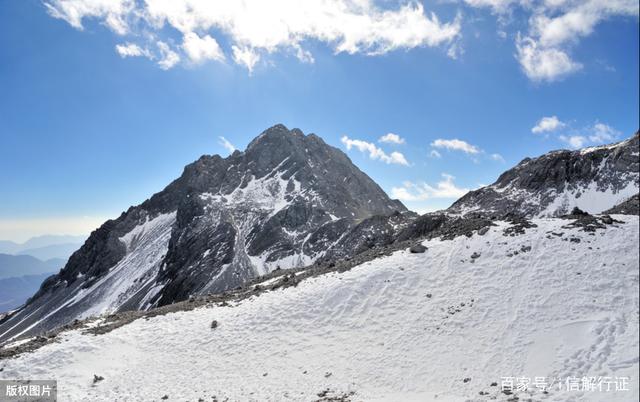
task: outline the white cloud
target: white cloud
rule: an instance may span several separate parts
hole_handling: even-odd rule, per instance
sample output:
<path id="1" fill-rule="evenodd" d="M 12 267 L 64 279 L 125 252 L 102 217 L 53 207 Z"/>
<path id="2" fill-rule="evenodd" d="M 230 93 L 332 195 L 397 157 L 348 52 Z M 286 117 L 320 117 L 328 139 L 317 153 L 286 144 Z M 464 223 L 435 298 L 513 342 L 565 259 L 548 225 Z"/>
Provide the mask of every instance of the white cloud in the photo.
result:
<path id="1" fill-rule="evenodd" d="M 505 163 L 505 160 L 502 155 L 501 155 L 497 153 L 494 153 L 489 156 L 492 160 Z"/>
<path id="2" fill-rule="evenodd" d="M 431 143 L 431 146 L 437 148 L 442 148 L 450 150 L 459 151 L 469 154 L 476 154 L 480 153 L 480 149 L 462 140 L 456 139 L 437 139 Z"/>
<path id="3" fill-rule="evenodd" d="M 199 63 L 208 60 L 224 61 L 225 57 L 218 43 L 215 39 L 208 35 L 201 37 L 192 32 L 189 32 L 184 35 L 182 47 L 189 58 L 195 63 Z"/>
<path id="4" fill-rule="evenodd" d="M 311 64 L 315 62 L 315 60 L 312 54 L 308 51 L 299 46 L 294 46 L 294 48 L 296 52 L 296 57 L 302 62 Z"/>
<path id="5" fill-rule="evenodd" d="M 237 148 L 223 136 L 219 136 L 219 144 L 225 148 L 229 153 L 233 153 Z"/>
<path id="6" fill-rule="evenodd" d="M 444 173 L 442 175 L 443 179 L 437 183 L 435 187 L 432 186 L 424 182 L 415 183 L 408 181 L 404 182 L 402 187 L 394 187 L 391 191 L 391 197 L 403 201 L 422 201 L 435 198 L 459 198 L 467 193 L 469 190 L 465 188 L 459 188 L 454 183 L 455 176 Z"/>
<path id="7" fill-rule="evenodd" d="M 574 133 L 567 135 L 560 135 L 558 138 L 572 148 L 577 149 L 589 145 L 600 145 L 612 142 L 622 133 L 611 126 L 603 123 L 597 122 L 596 123 L 580 130 L 574 130 Z"/>
<path id="8" fill-rule="evenodd" d="M 234 61 L 238 64 L 243 65 L 248 69 L 249 73 L 251 73 L 254 67 L 260 59 L 260 55 L 252 49 L 246 47 L 244 48 L 240 48 L 236 46 L 232 46 L 233 56 Z"/>
<path id="9" fill-rule="evenodd" d="M 589 136 L 590 141 L 597 144 L 601 144 L 612 141 L 622 133 L 608 125 L 601 123 L 596 123 L 591 129 L 591 133 Z"/>
<path id="10" fill-rule="evenodd" d="M 517 7 L 528 16 L 528 32 L 524 35 L 518 34 L 516 38 L 516 57 L 527 77 L 534 81 L 555 81 L 580 70 L 582 66 L 581 62 L 574 61 L 570 55 L 571 47 L 579 42 L 581 38 L 591 35 L 599 23 L 617 16 L 637 17 L 639 12 L 638 0 L 464 0 L 469 6 L 490 8 L 494 13 L 499 14 L 501 23 L 504 23 Z"/>
<path id="11" fill-rule="evenodd" d="M 129 32 L 129 28 L 126 20 L 135 10 L 135 0 L 53 0 L 43 2 L 52 17 L 62 19 L 66 21 L 75 28 L 81 30 L 83 29 L 82 20 L 85 18 L 95 18 L 99 19 L 112 30 L 121 36 Z"/>
<path id="12" fill-rule="evenodd" d="M 533 17 L 531 23 L 531 29 L 536 35 L 543 46 L 558 46 L 573 41 L 591 34 L 598 23 L 613 16 L 622 15 L 637 16 L 639 8 L 637 0 L 582 0 L 578 1 L 555 2 L 555 9 L 561 8 L 563 13 L 550 17 L 542 13 Z"/>
<path id="13" fill-rule="evenodd" d="M 432 148 L 444 149 L 452 151 L 462 152 L 470 156 L 470 158 L 474 163 L 479 164 L 484 159 L 488 159 L 500 162 L 506 162 L 500 153 L 492 153 L 490 154 L 478 147 L 460 139 L 437 139 L 430 144 Z M 432 149 L 428 155 L 432 158 L 441 158 L 442 154 L 435 149 Z"/>
<path id="14" fill-rule="evenodd" d="M 161 41 L 157 41 L 157 46 L 160 52 L 161 57 L 158 63 L 161 69 L 166 70 L 170 69 L 176 65 L 180 60 L 180 56 L 174 51 L 171 48 L 167 43 Z"/>
<path id="15" fill-rule="evenodd" d="M 464 54 L 464 49 L 460 43 L 459 42 L 455 42 L 448 48 L 447 52 L 447 56 L 453 60 L 457 60 L 460 56 Z"/>
<path id="16" fill-rule="evenodd" d="M 553 131 L 562 128 L 566 126 L 566 124 L 559 120 L 557 116 L 553 115 L 553 116 L 541 118 L 533 128 L 531 129 L 532 133 L 537 133 L 535 134 Z"/>
<path id="17" fill-rule="evenodd" d="M 378 142 L 396 144 L 403 144 L 405 143 L 405 139 L 396 134 L 392 133 L 389 133 L 379 138 Z"/>
<path id="18" fill-rule="evenodd" d="M 573 61 L 566 52 L 557 48 L 546 48 L 539 45 L 536 41 L 529 37 L 521 38 L 518 36 L 516 44 L 517 54 L 517 58 L 525 75 L 533 81 L 554 81 L 579 70 L 583 67 L 581 64 Z"/>
<path id="19" fill-rule="evenodd" d="M 503 13 L 507 11 L 510 6 L 518 2 L 518 0 L 464 0 L 467 4 L 473 7 L 486 7 L 491 8 L 494 12 L 499 13 Z"/>
<path id="20" fill-rule="evenodd" d="M 303 62 L 313 62 L 313 55 L 303 47 L 307 41 L 321 42 L 332 48 L 337 53 L 380 55 L 398 49 L 411 49 L 425 46 L 432 47 L 451 44 L 461 35 L 461 18 L 458 14 L 452 21 L 443 22 L 432 12 L 427 12 L 419 1 L 411 0 L 399 0 L 395 7 L 385 3 L 383 8 L 373 0 L 274 0 L 267 2 L 263 0 L 228 1 L 166 0 L 47 0 L 45 4 L 53 17 L 63 19 L 77 29 L 82 29 L 84 19 L 96 19 L 120 35 L 129 34 L 150 33 L 154 41 L 168 42 L 166 26 L 177 31 L 188 41 L 187 35 L 200 34 L 199 38 L 213 38 L 213 34 L 226 37 L 236 62 L 252 70 L 260 56 L 277 52 L 292 52 Z M 187 45 L 183 50 L 190 56 L 215 59 L 220 53 L 213 51 L 213 41 L 205 44 L 208 50 L 203 54 L 201 42 L 195 51 Z"/>
<path id="21" fill-rule="evenodd" d="M 121 44 L 116 45 L 116 50 L 119 55 L 124 58 L 129 57 L 142 57 L 153 58 L 152 54 L 146 49 L 142 48 L 136 44 L 132 43 L 127 43 Z"/>
<path id="22" fill-rule="evenodd" d="M 390 154 L 385 153 L 382 149 L 378 148 L 375 144 L 360 140 L 355 139 L 351 139 L 347 136 L 342 136 L 341 141 L 349 151 L 353 148 L 355 148 L 361 152 L 369 154 L 370 159 L 375 160 L 379 160 L 388 164 L 398 164 L 408 166 L 409 164 L 403 154 L 399 152 L 393 152 Z"/>
<path id="23" fill-rule="evenodd" d="M 408 166 L 409 164 L 402 153 L 395 151 L 390 153 L 390 161 L 388 162 L 384 161 L 387 163 L 390 163 L 403 165 Z"/>
<path id="24" fill-rule="evenodd" d="M 576 149 L 585 146 L 588 140 L 585 136 L 578 135 L 574 135 L 568 136 L 562 135 L 558 137 L 562 141 L 566 143 L 572 148 Z"/>

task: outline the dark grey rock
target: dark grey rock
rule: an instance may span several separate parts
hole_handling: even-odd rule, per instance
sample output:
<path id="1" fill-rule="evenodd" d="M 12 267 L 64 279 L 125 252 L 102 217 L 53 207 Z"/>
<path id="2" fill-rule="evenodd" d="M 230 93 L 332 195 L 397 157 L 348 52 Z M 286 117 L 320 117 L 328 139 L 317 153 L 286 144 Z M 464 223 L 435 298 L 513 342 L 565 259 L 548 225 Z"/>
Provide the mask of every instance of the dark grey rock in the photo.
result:
<path id="1" fill-rule="evenodd" d="M 617 205 L 603 212 L 606 214 L 613 214 L 636 215 L 640 215 L 640 199 L 638 194 L 637 194 Z"/>
<path id="2" fill-rule="evenodd" d="M 606 215 L 605 215 L 601 217 L 601 221 L 606 224 L 613 224 L 614 222 L 614 221 L 610 216 Z"/>
<path id="3" fill-rule="evenodd" d="M 423 253 L 429 249 L 425 246 L 421 244 L 418 244 L 411 246 L 409 250 L 412 253 Z"/>
<path id="4" fill-rule="evenodd" d="M 489 226 L 486 226 L 481 228 L 477 230 L 478 235 L 482 236 L 486 234 L 489 230 Z"/>
<path id="5" fill-rule="evenodd" d="M 589 215 L 588 213 L 584 211 L 577 207 L 574 207 L 571 212 L 570 215 L 573 216 L 584 216 Z"/>
<path id="6" fill-rule="evenodd" d="M 563 150 L 550 152 L 537 158 L 526 158 L 513 168 L 503 173 L 494 184 L 469 192 L 458 200 L 447 211 L 451 213 L 461 215 L 476 213 L 503 218 L 510 216 L 536 217 L 540 215 L 559 216 L 569 214 L 574 205 L 562 203 L 553 211 L 546 211 L 566 191 L 573 192 L 577 198 L 589 187 L 595 186 L 597 191 L 609 191 L 616 194 L 624 189 L 632 182 L 636 188 L 640 188 L 640 162 L 638 157 L 639 147 L 639 132 L 626 140 L 609 146 L 573 151 Z M 631 201 L 629 205 L 621 206 L 618 212 L 605 211 L 608 213 L 627 213 L 638 214 L 638 197 Z"/>

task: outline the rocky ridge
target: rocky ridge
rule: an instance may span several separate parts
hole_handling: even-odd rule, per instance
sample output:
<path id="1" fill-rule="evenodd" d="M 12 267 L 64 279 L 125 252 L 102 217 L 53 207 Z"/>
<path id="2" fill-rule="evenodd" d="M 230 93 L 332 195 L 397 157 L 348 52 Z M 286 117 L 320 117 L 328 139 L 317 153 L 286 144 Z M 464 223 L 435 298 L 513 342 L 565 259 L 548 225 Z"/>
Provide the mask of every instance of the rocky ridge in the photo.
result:
<path id="1" fill-rule="evenodd" d="M 568 214 L 575 206 L 592 214 L 601 213 L 607 209 L 638 194 L 640 187 L 639 132 L 628 139 L 614 144 L 571 151 L 565 150 L 553 151 L 536 158 L 526 158 L 513 168 L 503 173 L 495 183 L 470 192 L 458 200 L 448 209 L 449 213 L 460 215 L 475 213 L 500 216 L 515 215 L 533 217 L 555 217 Z"/>

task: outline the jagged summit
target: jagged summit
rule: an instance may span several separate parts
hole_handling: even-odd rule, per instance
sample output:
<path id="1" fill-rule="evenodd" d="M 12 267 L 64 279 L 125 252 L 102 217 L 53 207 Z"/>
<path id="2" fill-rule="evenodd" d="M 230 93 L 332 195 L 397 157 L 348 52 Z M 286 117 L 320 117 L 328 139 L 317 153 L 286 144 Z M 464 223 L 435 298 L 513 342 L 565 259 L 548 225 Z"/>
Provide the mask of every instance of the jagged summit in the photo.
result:
<path id="1" fill-rule="evenodd" d="M 289 144 L 299 144 L 306 139 L 307 136 L 298 128 L 289 129 L 283 124 L 279 123 L 265 130 L 248 144 L 246 151 L 266 143 L 282 145 Z M 318 140 L 320 138 L 312 134 L 311 134 L 308 136 L 312 136 Z"/>
<path id="2" fill-rule="evenodd" d="M 380 187 L 354 165 L 342 151 L 328 145 L 318 136 L 276 124 L 253 139 L 244 152 L 237 151 L 225 158 L 205 155 L 185 167 L 183 173 L 163 190 L 141 204 L 130 208 L 116 219 L 105 222 L 70 259 L 60 273 L 47 279 L 40 290 L 23 308 L 0 325 L 0 339 L 48 329 L 75 319 L 102 313 L 132 309 L 145 309 L 186 299 L 192 295 L 232 289 L 272 270 L 306 266 L 323 257 L 343 236 L 360 222 L 370 217 L 408 211 L 399 201 L 390 199 Z"/>
<path id="3" fill-rule="evenodd" d="M 503 173 L 495 183 L 468 193 L 457 201 L 449 208 L 448 212 L 462 215 L 479 212 L 501 216 L 508 214 L 543 217 L 568 214 L 575 206 L 590 213 L 599 213 L 637 194 L 639 190 L 639 132 L 631 137 L 618 143 L 572 151 L 566 150 L 553 151 L 536 158 L 526 158 L 513 168 Z"/>
<path id="4" fill-rule="evenodd" d="M 371 215 L 391 213 L 395 210 L 406 211 L 406 207 L 397 200 L 390 200 L 379 186 L 358 169 L 342 151 L 327 144 L 318 136 L 314 134 L 305 135 L 300 129 L 289 130 L 283 124 L 278 124 L 264 131 L 249 143 L 245 151 L 236 151 L 224 159 L 218 155 L 203 155 L 196 161 L 186 166 L 181 176 L 159 193 L 141 205 L 152 209 L 167 210 L 161 206 L 166 202 L 175 203 L 177 199 L 191 193 L 206 193 L 227 194 L 238 188 L 243 189 L 251 180 L 264 178 L 275 170 L 282 173 L 282 178 L 287 181 L 293 177 L 297 181 L 314 188 L 315 192 L 322 194 L 325 202 L 330 204 L 331 209 L 336 209 L 341 212 L 338 216 L 347 215 L 357 219 L 363 219 Z M 335 192 L 341 192 L 337 198 L 328 196 Z M 373 196 L 366 198 L 368 194 Z"/>

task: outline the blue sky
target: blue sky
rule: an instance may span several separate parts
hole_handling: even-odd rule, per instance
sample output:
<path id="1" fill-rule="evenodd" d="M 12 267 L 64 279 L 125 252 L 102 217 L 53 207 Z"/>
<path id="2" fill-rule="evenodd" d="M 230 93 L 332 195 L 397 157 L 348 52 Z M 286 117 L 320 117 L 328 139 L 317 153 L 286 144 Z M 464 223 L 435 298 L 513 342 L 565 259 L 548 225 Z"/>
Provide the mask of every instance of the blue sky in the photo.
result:
<path id="1" fill-rule="evenodd" d="M 278 122 L 315 133 L 342 150 L 391 195 L 400 196 L 408 207 L 422 212 L 446 207 L 465 191 L 494 181 L 500 173 L 526 157 L 561 148 L 574 148 L 621 140 L 633 134 L 639 127 L 638 5 L 636 1 L 566 0 L 369 1 L 301 2 L 295 8 L 286 0 L 270 2 L 268 9 L 255 10 L 266 2 L 246 2 L 247 6 L 222 9 L 196 2 L 191 8 L 180 8 L 187 0 L 173 2 L 118 0 L 2 0 L 0 6 L 0 238 L 20 241 L 40 233 L 84 233 L 161 189 L 180 174 L 183 167 L 203 154 L 229 154 L 220 137 L 242 150 L 253 137 Z M 403 143 L 380 142 L 387 133 L 397 134 Z"/>

